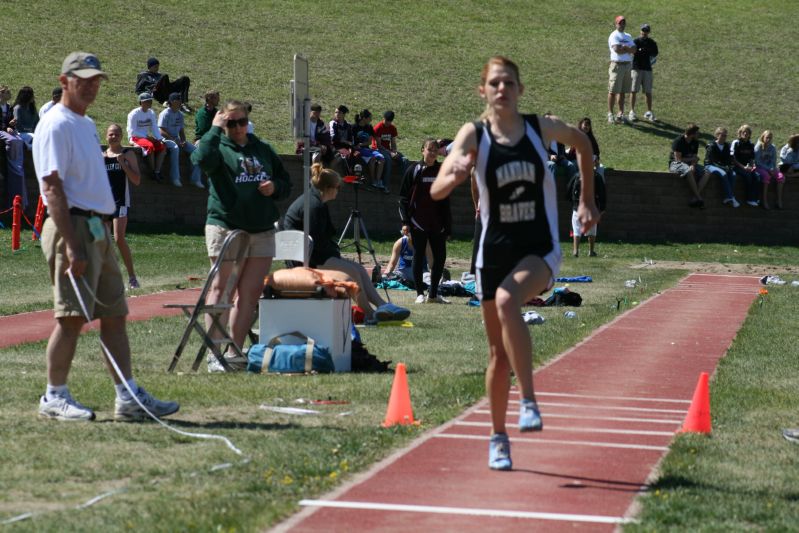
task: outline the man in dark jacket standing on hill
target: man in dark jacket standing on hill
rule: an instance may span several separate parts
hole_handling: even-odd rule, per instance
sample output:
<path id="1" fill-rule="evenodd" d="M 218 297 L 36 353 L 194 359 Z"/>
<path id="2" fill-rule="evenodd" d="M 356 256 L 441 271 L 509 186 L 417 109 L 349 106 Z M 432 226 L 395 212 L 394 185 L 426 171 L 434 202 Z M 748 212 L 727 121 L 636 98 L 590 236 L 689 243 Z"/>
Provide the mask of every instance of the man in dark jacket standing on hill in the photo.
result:
<path id="1" fill-rule="evenodd" d="M 652 66 L 656 60 L 658 53 L 657 43 L 649 37 L 651 29 L 650 25 L 645 23 L 641 27 L 641 32 L 639 37 L 634 40 L 636 50 L 633 56 L 632 75 L 632 86 L 629 117 L 630 122 L 638 119 L 635 113 L 636 95 L 642 88 L 646 98 L 647 110 L 644 117 L 651 122 L 655 122 L 655 117 L 652 111 L 652 89 L 653 81 Z"/>

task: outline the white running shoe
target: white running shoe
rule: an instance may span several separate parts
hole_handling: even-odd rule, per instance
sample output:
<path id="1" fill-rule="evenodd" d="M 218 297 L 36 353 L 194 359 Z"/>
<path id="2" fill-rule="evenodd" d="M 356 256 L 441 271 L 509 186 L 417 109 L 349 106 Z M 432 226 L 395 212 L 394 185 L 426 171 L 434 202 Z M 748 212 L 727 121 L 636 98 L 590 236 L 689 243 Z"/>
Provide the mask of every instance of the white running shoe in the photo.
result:
<path id="1" fill-rule="evenodd" d="M 95 412 L 74 400 L 68 392 L 66 397 L 58 397 L 48 400 L 44 394 L 40 399 L 39 416 L 43 418 L 65 421 L 91 421 L 95 419 Z"/>
<path id="2" fill-rule="evenodd" d="M 616 123 L 615 122 L 614 116 L 612 112 L 608 112 L 607 115 L 607 119 L 608 123 L 612 124 Z"/>
<path id="3" fill-rule="evenodd" d="M 242 371 L 246 369 L 248 362 L 247 357 L 240 357 L 234 354 L 231 354 L 226 352 L 223 357 L 230 368 L 230 371 Z M 220 362 L 211 353 L 207 358 L 207 367 L 209 373 L 219 373 L 226 372 L 226 370 Z"/>
<path id="4" fill-rule="evenodd" d="M 634 122 L 637 121 L 637 116 L 634 110 L 630 110 L 628 116 L 628 118 L 630 122 Z"/>
<path id="5" fill-rule="evenodd" d="M 437 295 L 437 296 L 433 298 L 427 297 L 425 301 L 426 303 L 443 304 L 450 304 L 451 302 L 440 295 Z"/>
<path id="6" fill-rule="evenodd" d="M 180 406 L 177 402 L 162 401 L 155 398 L 140 386 L 136 396 L 143 406 L 147 408 L 152 414 L 159 418 L 173 414 L 178 411 Z M 115 408 L 114 419 L 120 421 L 134 421 L 148 418 L 147 414 L 141 406 L 134 399 L 126 400 L 121 400 L 118 396 L 115 401 Z"/>
<path id="7" fill-rule="evenodd" d="M 644 116 L 645 118 L 646 119 L 651 122 L 655 122 L 656 120 L 655 116 L 654 115 L 651 111 L 647 111 Z"/>
<path id="8" fill-rule="evenodd" d="M 420 304 L 425 303 L 426 298 L 424 294 L 420 294 L 416 296 L 415 302 L 416 304 Z"/>

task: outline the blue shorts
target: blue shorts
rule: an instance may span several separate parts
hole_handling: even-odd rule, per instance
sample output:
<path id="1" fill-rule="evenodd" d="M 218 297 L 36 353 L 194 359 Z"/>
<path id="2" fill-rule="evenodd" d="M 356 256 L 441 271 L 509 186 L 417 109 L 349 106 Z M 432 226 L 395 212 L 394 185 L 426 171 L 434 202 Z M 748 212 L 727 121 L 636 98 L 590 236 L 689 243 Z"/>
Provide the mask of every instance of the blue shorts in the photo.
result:
<path id="1" fill-rule="evenodd" d="M 385 160 L 384 155 L 377 150 L 374 150 L 370 148 L 359 148 L 358 150 L 361 156 L 367 164 L 372 158 L 379 160 Z"/>

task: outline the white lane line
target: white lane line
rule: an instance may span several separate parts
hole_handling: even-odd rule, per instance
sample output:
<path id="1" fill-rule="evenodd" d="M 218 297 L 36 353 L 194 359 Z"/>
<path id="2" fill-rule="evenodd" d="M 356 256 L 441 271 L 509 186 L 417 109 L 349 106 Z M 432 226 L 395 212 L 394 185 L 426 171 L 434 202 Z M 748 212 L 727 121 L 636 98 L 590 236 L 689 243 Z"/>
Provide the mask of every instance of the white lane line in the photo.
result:
<path id="1" fill-rule="evenodd" d="M 690 404 L 692 400 L 682 399 L 650 398 L 642 397 L 607 396 L 599 395 L 591 395 L 567 393 L 544 392 L 536 391 L 536 396 L 549 396 L 575 398 L 595 399 L 604 400 L 636 401 L 645 402 L 672 403 L 677 403 Z M 513 389 L 518 392 L 516 388 Z"/>
<path id="2" fill-rule="evenodd" d="M 636 522 L 630 518 L 598 515 L 589 515 L 505 510 L 455 507 L 395 504 L 372 502 L 317 500 L 306 500 L 299 501 L 300 506 L 367 510 L 392 511 L 474 516 L 481 516 L 503 518 L 514 518 L 576 522 L 611 524 L 624 524 Z"/>
<path id="3" fill-rule="evenodd" d="M 586 409 L 600 409 L 609 411 L 614 410 L 638 412 L 659 413 L 686 415 L 687 410 L 683 409 L 665 409 L 653 408 L 631 407 L 604 405 L 595 405 L 579 404 L 555 402 L 537 402 L 539 406 L 566 407 Z M 519 401 L 517 400 L 510 400 L 509 403 L 518 405 Z"/>
<path id="4" fill-rule="evenodd" d="M 670 450 L 667 446 L 660 446 L 636 444 L 628 444 L 593 441 L 575 441 L 551 439 L 514 438 L 509 439 L 513 442 L 538 443 L 598 447 L 644 450 L 649 450 L 663 452 Z M 448 433 L 446 434 L 436 434 L 432 438 L 445 438 L 471 440 L 479 440 L 488 441 L 490 437 L 486 436 Z"/>
<path id="5" fill-rule="evenodd" d="M 586 433 L 601 433 L 608 434 L 631 435 L 656 436 L 673 436 L 676 431 L 661 431 L 639 430 L 616 429 L 600 428 L 578 427 L 562 427 L 547 425 L 545 430 L 550 431 L 585 432 Z M 489 422 L 459 421 L 456 425 L 462 426 L 479 427 L 490 427 L 493 425 Z"/>
<path id="6" fill-rule="evenodd" d="M 672 425 L 675 424 L 682 424 L 683 420 L 674 420 L 647 418 L 625 417 L 610 417 L 586 415 L 576 415 L 545 412 L 544 414 L 545 418 L 583 419 L 608 421 L 645 423 L 666 424 Z M 479 409 L 474 413 L 478 414 L 491 415 L 490 410 L 484 409 Z M 509 416 L 518 414 L 516 413 L 507 412 Z"/>

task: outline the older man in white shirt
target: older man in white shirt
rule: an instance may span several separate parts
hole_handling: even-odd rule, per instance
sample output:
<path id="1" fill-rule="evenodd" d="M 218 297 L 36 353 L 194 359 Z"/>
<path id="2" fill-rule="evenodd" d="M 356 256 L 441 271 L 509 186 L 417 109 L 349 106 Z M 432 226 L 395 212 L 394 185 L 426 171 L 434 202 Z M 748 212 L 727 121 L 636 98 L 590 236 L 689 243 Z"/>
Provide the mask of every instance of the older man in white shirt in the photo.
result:
<path id="1" fill-rule="evenodd" d="M 626 21 L 624 16 L 620 15 L 615 18 L 616 29 L 609 35 L 608 42 L 610 56 L 608 94 L 608 123 L 626 122 L 624 111 L 625 94 L 630 92 L 632 84 L 631 76 L 633 55 L 637 49 L 633 39 L 629 33 L 625 33 Z M 614 101 L 618 101 L 618 114 L 614 116 Z"/>

